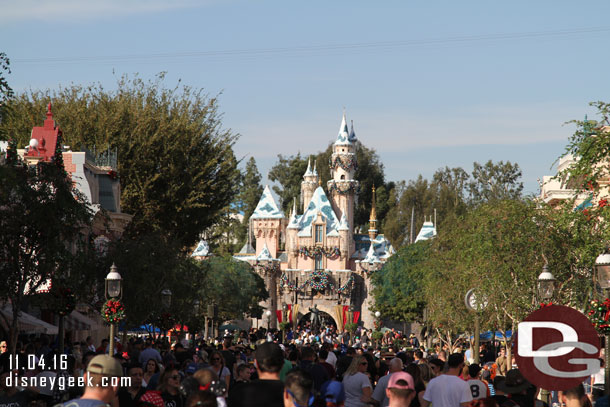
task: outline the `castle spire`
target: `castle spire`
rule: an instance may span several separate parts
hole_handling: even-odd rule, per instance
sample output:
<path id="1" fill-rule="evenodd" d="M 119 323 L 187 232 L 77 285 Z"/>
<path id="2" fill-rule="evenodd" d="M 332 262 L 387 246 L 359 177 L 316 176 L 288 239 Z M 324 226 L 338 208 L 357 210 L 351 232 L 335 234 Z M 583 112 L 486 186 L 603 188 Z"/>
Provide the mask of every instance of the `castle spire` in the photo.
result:
<path id="1" fill-rule="evenodd" d="M 371 241 L 375 239 L 377 235 L 377 230 L 376 226 L 377 222 L 376 215 L 376 200 L 375 187 L 373 184 L 372 191 L 372 206 L 370 214 L 369 224 L 369 228 L 368 233 L 369 233 L 369 237 Z"/>
<path id="2" fill-rule="evenodd" d="M 304 177 L 313 175 L 313 173 L 311 169 L 311 158 L 309 158 L 308 161 L 308 166 L 306 171 L 304 175 Z"/>

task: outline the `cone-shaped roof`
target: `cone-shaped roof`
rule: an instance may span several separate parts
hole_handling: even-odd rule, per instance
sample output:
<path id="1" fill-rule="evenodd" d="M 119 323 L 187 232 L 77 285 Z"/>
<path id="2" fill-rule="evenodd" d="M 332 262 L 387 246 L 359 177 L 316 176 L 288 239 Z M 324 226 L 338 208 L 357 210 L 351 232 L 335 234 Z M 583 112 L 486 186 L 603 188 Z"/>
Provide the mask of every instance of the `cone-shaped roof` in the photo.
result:
<path id="1" fill-rule="evenodd" d="M 251 217 L 253 219 L 257 219 L 284 218 L 284 214 L 279 208 L 272 194 L 268 185 L 266 185 L 262 195 Z"/>

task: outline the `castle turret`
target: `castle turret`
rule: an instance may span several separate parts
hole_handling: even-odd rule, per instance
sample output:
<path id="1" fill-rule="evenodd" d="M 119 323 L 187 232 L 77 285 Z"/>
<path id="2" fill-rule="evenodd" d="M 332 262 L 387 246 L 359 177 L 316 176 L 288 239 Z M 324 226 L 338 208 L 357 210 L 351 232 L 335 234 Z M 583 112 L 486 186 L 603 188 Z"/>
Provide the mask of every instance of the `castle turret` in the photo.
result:
<path id="1" fill-rule="evenodd" d="M 354 207 L 356 198 L 359 188 L 359 182 L 354 179 L 355 172 L 357 168 L 356 149 L 357 140 L 353 128 L 353 122 L 351 132 L 349 132 L 344 113 L 342 120 L 337 139 L 333 145 L 333 153 L 330 159 L 329 167 L 330 167 L 332 179 L 328 181 L 327 185 L 331 198 L 332 208 L 340 219 L 345 215 L 350 229 L 350 234 L 354 224 Z M 349 255 L 351 255 L 353 249 L 350 249 Z"/>
<path id="2" fill-rule="evenodd" d="M 308 206 L 315 191 L 319 183 L 319 179 L 316 167 L 316 163 L 314 160 L 314 166 L 312 171 L 311 167 L 311 159 L 308 160 L 308 166 L 303 178 L 301 185 L 301 201 L 304 212 Z"/>
<path id="3" fill-rule="evenodd" d="M 271 193 L 268 184 L 264 189 L 262 196 L 250 219 L 256 241 L 256 254 L 259 255 L 265 246 L 273 258 L 277 257 L 277 252 L 280 246 L 282 229 L 285 224 L 285 219 L 284 215 L 277 205 Z"/>

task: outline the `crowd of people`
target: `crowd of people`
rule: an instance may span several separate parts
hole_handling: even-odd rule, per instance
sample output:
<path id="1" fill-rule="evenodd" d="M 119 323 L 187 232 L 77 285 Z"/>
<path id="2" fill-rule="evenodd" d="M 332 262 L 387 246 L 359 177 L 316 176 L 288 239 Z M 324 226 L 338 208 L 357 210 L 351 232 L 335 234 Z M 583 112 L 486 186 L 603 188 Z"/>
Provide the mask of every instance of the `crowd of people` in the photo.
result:
<path id="1" fill-rule="evenodd" d="M 472 350 L 467 346 L 451 353 L 439 347 L 427 350 L 417 342 L 391 330 L 385 343 L 375 344 L 365 330 L 350 338 L 329 327 L 314 334 L 306 329 L 282 336 L 278 331 L 260 329 L 225 333 L 215 340 L 170 341 L 165 337 L 131 337 L 123 344 L 117 342 L 114 357 L 109 356 L 108 340 L 103 340 L 97 347 L 91 340 L 66 346 L 64 350 L 68 362 L 64 368 L 52 370 L 33 365 L 11 366 L 6 352 L 0 355 L 0 407 L 49 406 L 60 405 L 68 407 L 133 406 L 172 407 L 218 406 L 223 407 L 307 407 L 311 406 L 380 407 L 390 406 L 435 407 L 550 407 L 536 397 L 541 390 L 530 384 L 506 357 L 505 350 L 483 345 L 480 350 L 481 365 L 473 363 Z M 44 375 L 85 377 L 84 385 L 62 389 L 57 386 L 31 387 L 7 386 L 6 379 L 9 374 L 37 377 Z M 22 360 L 41 360 L 56 352 L 44 336 L 16 345 Z M 591 404 L 582 384 L 576 388 L 559 395 L 558 402 L 568 407 L 583 407 Z M 121 384 L 100 385 L 104 377 L 122 377 L 130 379 Z M 399 349 L 396 339 L 405 339 Z M 600 398 L 597 403 L 602 406 L 607 400 Z"/>

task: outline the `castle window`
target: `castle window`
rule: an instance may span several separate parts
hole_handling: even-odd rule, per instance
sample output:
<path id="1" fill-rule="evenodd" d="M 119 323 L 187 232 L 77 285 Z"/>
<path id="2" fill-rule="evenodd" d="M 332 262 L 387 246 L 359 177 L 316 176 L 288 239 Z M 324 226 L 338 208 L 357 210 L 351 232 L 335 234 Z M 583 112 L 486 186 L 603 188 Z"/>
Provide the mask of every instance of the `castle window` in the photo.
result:
<path id="1" fill-rule="evenodd" d="M 315 228 L 315 243 L 322 243 L 323 241 L 323 225 L 316 225 Z"/>
<path id="2" fill-rule="evenodd" d="M 322 270 L 323 268 L 323 264 L 322 257 L 321 255 L 317 255 L 315 258 L 315 270 Z"/>
<path id="3" fill-rule="evenodd" d="M 345 175 L 343 175 L 345 174 L 341 175 L 340 179 L 343 180 L 345 179 Z"/>

